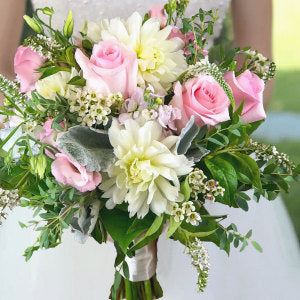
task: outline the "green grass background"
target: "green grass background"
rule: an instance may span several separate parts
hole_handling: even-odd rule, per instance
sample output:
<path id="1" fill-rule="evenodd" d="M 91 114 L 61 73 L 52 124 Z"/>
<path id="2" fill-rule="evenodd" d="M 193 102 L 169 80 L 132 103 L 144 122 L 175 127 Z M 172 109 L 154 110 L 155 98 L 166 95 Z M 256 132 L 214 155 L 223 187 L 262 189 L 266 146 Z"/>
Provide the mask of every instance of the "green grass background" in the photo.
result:
<path id="1" fill-rule="evenodd" d="M 274 93 L 269 106 L 269 110 L 276 111 L 286 111 L 298 113 L 300 118 L 300 58 L 299 54 L 300 44 L 300 36 L 299 32 L 300 26 L 300 0 L 273 0 L 273 45 L 274 61 L 276 62 L 278 70 L 275 83 Z M 292 182 L 291 187 L 290 194 L 281 193 L 294 225 L 300 241 L 300 182 Z M 300 163 L 300 140 L 292 140 L 284 141 L 284 140 L 276 144 L 279 151 L 287 153 L 294 162 Z M 300 131 L 300 128 L 286 128 L 286 130 L 296 130 Z"/>

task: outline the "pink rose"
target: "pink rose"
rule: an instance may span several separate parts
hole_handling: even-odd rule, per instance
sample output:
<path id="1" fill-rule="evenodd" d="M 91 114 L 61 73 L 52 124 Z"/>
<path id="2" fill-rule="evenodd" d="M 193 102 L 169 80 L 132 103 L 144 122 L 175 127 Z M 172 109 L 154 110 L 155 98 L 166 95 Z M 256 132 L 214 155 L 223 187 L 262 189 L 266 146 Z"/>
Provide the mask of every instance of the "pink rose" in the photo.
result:
<path id="1" fill-rule="evenodd" d="M 63 132 L 56 130 L 55 130 L 51 128 L 53 121 L 53 119 L 50 119 L 46 121 L 43 127 L 43 131 L 39 134 L 40 140 L 41 142 L 45 144 L 49 144 L 57 148 L 58 144 L 57 143 L 57 139 L 61 136 Z M 54 159 L 55 158 L 53 154 L 47 150 L 45 150 L 45 152 L 49 157 Z M 65 128 L 65 126 L 63 122 L 61 122 L 60 125 Z"/>
<path id="2" fill-rule="evenodd" d="M 54 161 L 51 166 L 52 173 L 56 180 L 66 186 L 71 186 L 75 188 L 81 192 L 91 191 L 97 188 L 101 181 L 102 181 L 102 177 L 100 173 L 96 172 L 91 172 L 87 171 L 85 167 L 76 162 L 74 162 L 69 158 L 67 154 L 63 153 L 57 153 Z"/>
<path id="3" fill-rule="evenodd" d="M 245 101 L 243 109 L 242 116 L 244 123 L 250 123 L 258 121 L 266 118 L 266 116 L 263 105 L 263 93 L 265 84 L 263 80 L 253 73 L 248 70 L 244 72 L 237 77 L 235 77 L 234 71 L 230 71 L 224 74 L 224 78 L 231 88 L 232 90 L 237 108 L 245 98 Z"/>
<path id="4" fill-rule="evenodd" d="M 164 7 L 160 5 L 158 6 L 156 6 L 152 7 L 148 14 L 149 14 L 149 18 L 159 18 L 161 22 L 160 23 L 160 27 L 161 29 L 165 27 L 167 23 L 167 18 L 164 12 Z"/>
<path id="5" fill-rule="evenodd" d="M 136 53 L 122 44 L 116 41 L 101 41 L 93 47 L 91 58 L 89 59 L 81 50 L 77 49 L 75 55 L 76 60 L 83 72 L 83 76 L 86 80 L 88 87 L 104 95 L 111 93 L 121 92 L 124 98 L 127 98 L 134 93 L 137 86 L 137 77 L 138 67 Z"/>
<path id="6" fill-rule="evenodd" d="M 191 51 L 185 47 L 189 44 L 190 41 L 194 41 L 195 39 L 194 33 L 193 32 L 189 32 L 186 34 L 185 35 L 183 34 L 182 33 L 178 27 L 174 26 L 172 26 L 172 30 L 170 34 L 169 38 L 173 38 L 176 37 L 181 39 L 185 44 L 184 49 L 185 49 L 184 51 L 186 55 L 190 55 L 191 53 Z M 208 51 L 207 50 L 203 50 L 202 53 L 205 57 L 208 53 Z"/>
<path id="7" fill-rule="evenodd" d="M 17 76 L 20 81 L 20 91 L 25 93 L 34 90 L 35 84 L 41 76 L 41 72 L 36 72 L 35 70 L 40 68 L 46 60 L 46 59 L 41 56 L 36 52 L 29 47 L 19 46 L 17 50 L 16 54 L 14 58 L 14 70 Z"/>
<path id="8" fill-rule="evenodd" d="M 196 124 L 200 127 L 204 125 L 209 125 L 213 126 L 219 123 L 230 119 L 228 109 L 229 104 L 230 106 L 230 101 L 223 89 L 212 76 L 206 75 L 190 79 L 185 82 L 184 87 L 177 81 L 174 86 L 174 96 L 170 103 L 174 107 L 178 107 L 181 111 L 182 115 L 181 119 L 176 121 L 176 126 L 179 132 L 184 127 L 192 116 L 194 116 Z"/>

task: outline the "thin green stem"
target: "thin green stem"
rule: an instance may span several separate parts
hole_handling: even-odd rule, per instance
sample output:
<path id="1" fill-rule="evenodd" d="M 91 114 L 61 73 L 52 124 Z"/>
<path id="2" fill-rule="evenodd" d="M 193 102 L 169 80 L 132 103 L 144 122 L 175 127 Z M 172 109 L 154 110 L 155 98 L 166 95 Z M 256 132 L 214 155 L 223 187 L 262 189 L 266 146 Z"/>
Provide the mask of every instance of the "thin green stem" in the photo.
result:
<path id="1" fill-rule="evenodd" d="M 130 281 L 125 278 L 124 277 L 125 288 L 125 292 L 126 300 L 133 300 L 132 296 L 131 283 Z"/>
<path id="2" fill-rule="evenodd" d="M 145 292 L 146 296 L 146 300 L 153 300 L 153 296 L 152 292 L 151 281 L 149 280 L 145 280 L 147 281 L 144 281 Z"/>

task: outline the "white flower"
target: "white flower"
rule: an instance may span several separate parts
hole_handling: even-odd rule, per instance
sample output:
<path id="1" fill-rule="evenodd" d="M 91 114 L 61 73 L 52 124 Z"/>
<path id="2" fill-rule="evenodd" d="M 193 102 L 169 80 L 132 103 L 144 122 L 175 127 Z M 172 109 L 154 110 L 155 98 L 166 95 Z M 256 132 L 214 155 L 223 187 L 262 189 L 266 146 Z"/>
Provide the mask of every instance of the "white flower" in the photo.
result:
<path id="1" fill-rule="evenodd" d="M 175 222 L 179 222 L 184 220 L 184 213 L 185 213 L 183 209 L 178 207 L 173 213 Z"/>
<path id="2" fill-rule="evenodd" d="M 216 196 L 220 196 L 218 195 L 223 196 L 224 196 L 225 189 L 223 187 L 219 186 L 217 186 L 214 192 L 215 197 Z"/>
<path id="3" fill-rule="evenodd" d="M 124 122 L 124 126 L 120 125 L 116 119 L 113 119 L 112 125 L 109 131 L 109 136 L 111 144 L 114 148 L 116 159 L 114 163 L 110 168 L 108 172 L 109 179 L 103 181 L 100 188 L 106 192 L 102 196 L 109 199 L 106 204 L 106 208 L 112 208 L 117 204 L 125 202 L 129 203 L 128 209 L 131 217 L 136 214 L 140 218 L 144 217 L 148 212 L 150 208 L 155 214 L 168 213 L 171 204 L 183 200 L 183 195 L 179 193 L 180 187 L 178 177 L 189 173 L 193 164 L 183 155 L 175 155 L 174 146 L 179 138 L 175 136 L 170 136 L 164 138 L 161 125 L 156 121 L 149 121 L 141 125 L 138 120 L 129 119 Z"/>
<path id="4" fill-rule="evenodd" d="M 218 185 L 218 182 L 212 179 L 211 179 L 209 180 L 205 183 L 206 190 L 207 189 L 209 191 L 215 191 Z"/>
<path id="5" fill-rule="evenodd" d="M 195 212 L 190 212 L 192 213 L 188 214 L 188 216 L 186 220 L 187 223 L 191 223 L 193 226 L 197 226 L 199 225 L 199 221 L 201 221 L 201 218 L 199 213 Z"/>
<path id="6" fill-rule="evenodd" d="M 204 196 L 204 200 L 207 200 L 213 202 L 211 203 L 215 202 L 215 197 L 212 193 L 208 193 Z"/>
<path id="7" fill-rule="evenodd" d="M 188 215 L 193 211 L 195 211 L 195 206 L 194 206 L 192 201 L 186 201 L 188 202 L 184 202 L 182 205 L 182 207 L 187 215 Z"/>
<path id="8" fill-rule="evenodd" d="M 138 82 L 142 88 L 146 88 L 146 83 L 150 83 L 154 87 L 156 91 L 165 94 L 172 84 L 187 68 L 186 61 L 182 50 L 184 46 L 184 42 L 179 38 L 168 39 L 173 27 L 167 26 L 161 30 L 160 27 L 160 20 L 156 18 L 151 18 L 142 25 L 143 19 L 139 13 L 135 12 L 130 16 L 126 22 L 118 18 L 113 19 L 109 21 L 105 20 L 98 24 L 91 22 L 87 24 L 87 37 L 95 43 L 101 40 L 117 40 L 132 48 L 136 52 L 139 66 L 139 75 Z"/>
<path id="9" fill-rule="evenodd" d="M 56 98 L 56 93 L 60 93 L 59 94 L 64 97 L 67 96 L 70 87 L 67 83 L 71 80 L 70 79 L 79 74 L 78 73 L 75 69 L 72 69 L 72 72 L 62 71 L 60 71 L 54 74 L 43 79 L 37 81 L 36 86 L 35 86 L 38 93 L 42 95 L 45 98 L 55 100 Z"/>

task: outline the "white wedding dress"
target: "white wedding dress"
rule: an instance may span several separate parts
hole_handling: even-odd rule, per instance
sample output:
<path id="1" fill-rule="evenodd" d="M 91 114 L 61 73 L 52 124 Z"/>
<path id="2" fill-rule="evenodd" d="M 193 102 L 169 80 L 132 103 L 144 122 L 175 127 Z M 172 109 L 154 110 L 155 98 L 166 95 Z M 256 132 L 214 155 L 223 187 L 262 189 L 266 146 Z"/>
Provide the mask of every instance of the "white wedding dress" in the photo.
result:
<path id="1" fill-rule="evenodd" d="M 264 253 L 260 254 L 250 246 L 242 253 L 233 248 L 229 258 L 214 245 L 205 243 L 210 253 L 211 269 L 207 290 L 203 293 L 198 295 L 196 285 L 197 277 L 196 270 L 192 267 L 188 255 L 183 253 L 184 247 L 178 243 L 161 237 L 158 244 L 158 278 L 163 288 L 165 300 L 199 299 L 218 300 L 260 300 L 299 299 L 298 286 L 300 282 L 300 255 L 297 241 L 288 216 L 281 200 L 270 202 L 262 199 L 258 205 L 251 200 L 249 213 L 216 204 L 208 206 L 211 213 L 222 214 L 229 213 L 229 218 L 226 223 L 236 222 L 242 234 L 253 228 L 253 238 L 263 246 Z M 22 254 L 25 248 L 35 243 L 35 234 L 29 229 L 20 229 L 17 220 L 25 222 L 31 219 L 32 211 L 18 208 L 12 212 L 0 230 L 0 300 L 7 300 L 107 300 L 113 279 L 115 251 L 111 242 L 100 246 L 91 237 L 84 246 L 76 243 L 71 232 L 64 233 L 62 245 L 56 248 L 35 253 L 30 261 L 26 263 Z M 128 0 L 79 0 L 75 1 L 57 0 L 34 0 L 34 7 L 54 6 L 56 13 L 54 22 L 61 25 L 69 9 L 73 10 L 77 31 L 84 19 L 94 20 L 119 16 L 125 18 L 135 10 L 145 14 L 153 5 L 161 4 L 161 0 L 144 1 Z M 200 6 L 205 9 L 218 8 L 220 17 L 215 32 L 215 36 L 219 34 L 226 11 L 230 4 L 230 0 L 191 0 L 187 14 L 196 13 Z"/>

